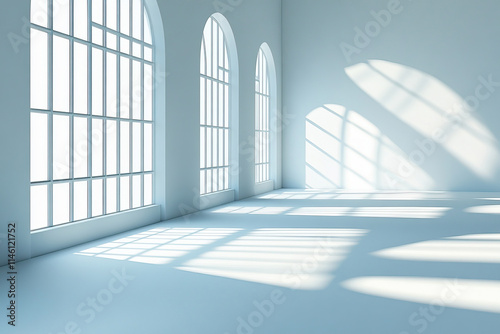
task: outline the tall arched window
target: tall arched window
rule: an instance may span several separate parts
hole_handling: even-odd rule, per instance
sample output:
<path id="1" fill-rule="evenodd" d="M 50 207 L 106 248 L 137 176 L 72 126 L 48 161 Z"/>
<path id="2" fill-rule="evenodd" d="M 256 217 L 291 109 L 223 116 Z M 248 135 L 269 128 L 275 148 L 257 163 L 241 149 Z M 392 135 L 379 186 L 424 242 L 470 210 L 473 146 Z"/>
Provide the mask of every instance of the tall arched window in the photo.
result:
<path id="1" fill-rule="evenodd" d="M 31 229 L 35 230 L 153 204 L 153 72 L 154 67 L 152 34 L 147 11 L 142 0 L 32 0 L 31 7 Z"/>
<path id="2" fill-rule="evenodd" d="M 233 69 L 231 64 L 227 37 L 221 24 L 215 16 L 211 16 L 205 26 L 201 46 L 200 69 L 200 195 L 208 194 L 230 189 L 232 184 L 230 171 L 231 165 L 231 136 L 233 117 L 231 103 Z"/>
<path id="3" fill-rule="evenodd" d="M 276 112 L 273 106 L 272 100 L 275 89 L 274 65 L 272 56 L 269 47 L 264 43 L 259 49 L 256 65 L 255 88 L 255 182 L 258 183 L 271 180 L 274 174 L 271 168 L 272 157 L 275 150 L 276 139 L 273 135 L 272 127 L 276 125 Z"/>
<path id="4" fill-rule="evenodd" d="M 260 47 L 257 58 L 255 84 L 255 182 L 262 182 L 270 180 L 270 91 L 268 67 L 267 60 L 262 48 Z"/>

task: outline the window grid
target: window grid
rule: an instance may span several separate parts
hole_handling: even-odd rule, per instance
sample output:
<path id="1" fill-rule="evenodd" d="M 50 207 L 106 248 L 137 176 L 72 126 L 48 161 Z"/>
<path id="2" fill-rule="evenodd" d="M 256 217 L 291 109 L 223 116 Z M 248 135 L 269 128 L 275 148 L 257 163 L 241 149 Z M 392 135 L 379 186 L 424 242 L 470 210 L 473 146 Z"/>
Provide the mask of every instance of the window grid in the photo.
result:
<path id="1" fill-rule="evenodd" d="M 218 22 L 212 16 L 206 24 L 203 34 L 200 62 L 200 191 L 201 195 L 213 193 L 229 189 L 230 185 L 230 165 L 229 161 L 230 129 L 229 108 L 231 84 L 229 79 L 230 73 L 227 46 L 224 34 Z"/>
<path id="2" fill-rule="evenodd" d="M 153 76 L 154 70 L 153 47 L 150 41 L 151 33 L 146 11 L 142 0 L 57 0 L 57 15 L 46 15 L 55 9 L 54 0 L 32 0 L 34 4 L 47 11 L 32 11 L 32 61 L 31 140 L 32 144 L 31 161 L 31 229 L 35 230 L 153 204 Z M 93 36 L 97 25 L 93 23 L 93 5 L 102 2 L 102 28 L 106 26 L 108 4 L 116 3 L 116 30 L 106 28 L 102 30 L 103 42 L 96 46 Z M 55 48 L 54 39 L 67 46 L 67 58 L 62 57 L 63 63 L 67 62 L 69 68 L 57 69 L 61 64 L 55 60 L 62 56 L 60 50 Z M 128 13 L 128 31 L 122 31 L 120 19 L 121 8 Z M 106 32 L 116 36 L 116 50 L 108 48 Z M 39 56 L 46 56 L 48 62 L 37 69 L 32 65 Z M 76 15 L 76 3 L 88 14 L 84 21 Z M 108 77 L 108 56 L 116 59 L 116 65 Z M 40 154 L 32 148 L 37 141 L 42 141 L 44 152 Z M 37 38 L 46 40 L 46 48 L 40 50 Z M 66 91 L 62 93 L 55 82 L 67 80 L 67 85 L 58 85 Z M 77 69 L 86 67 L 83 77 L 77 77 Z M 85 63 L 75 64 L 77 55 L 84 58 Z M 140 46 L 140 52 L 133 53 L 133 43 Z M 44 16 L 43 24 L 34 23 L 40 15 Z M 139 15 L 131 13 L 134 6 L 141 9 Z M 128 51 L 120 48 L 122 42 L 130 45 Z M 79 20 L 78 29 L 80 36 L 76 36 L 75 20 Z M 44 176 L 33 177 L 41 167 Z M 39 118 L 46 119 L 46 124 L 32 121 Z M 67 97 L 67 104 L 59 102 L 57 109 L 55 99 L 65 101 Z M 60 163 L 57 155 L 64 155 L 64 163 Z M 60 131 L 65 134 L 63 138 L 55 138 Z M 54 126 L 54 120 L 67 126 Z M 121 77 L 121 71 L 126 69 L 127 76 Z M 100 65 L 94 74 L 94 62 Z M 108 164 L 117 166 L 108 172 Z M 42 103 L 37 95 L 40 86 Z M 68 21 L 61 25 L 61 16 Z M 127 68 L 120 66 L 122 58 Z M 66 145 L 66 150 L 61 150 L 59 145 Z M 80 94 L 77 87 L 87 91 Z M 111 93 L 108 97 L 108 88 L 113 86 Z M 54 28 L 57 19 L 59 31 Z M 37 71 L 47 75 L 41 78 Z M 77 54 L 76 48 L 84 50 Z M 145 49 L 151 49 L 146 56 Z M 114 130 L 109 126 L 115 124 Z"/>
<path id="3" fill-rule="evenodd" d="M 257 58 L 255 88 L 255 171 L 255 177 L 256 183 L 264 182 L 270 180 L 270 94 L 269 73 L 267 59 L 261 47 Z"/>

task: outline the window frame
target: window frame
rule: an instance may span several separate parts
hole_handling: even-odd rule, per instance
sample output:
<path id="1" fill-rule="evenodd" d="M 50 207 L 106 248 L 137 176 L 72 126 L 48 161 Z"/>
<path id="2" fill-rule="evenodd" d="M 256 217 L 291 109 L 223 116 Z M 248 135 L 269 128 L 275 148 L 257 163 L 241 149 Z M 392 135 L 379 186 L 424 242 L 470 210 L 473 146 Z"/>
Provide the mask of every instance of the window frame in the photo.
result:
<path id="1" fill-rule="evenodd" d="M 47 140 L 47 179 L 40 181 L 30 181 L 30 187 L 46 186 L 46 199 L 47 223 L 42 228 L 30 228 L 31 232 L 37 232 L 56 226 L 66 225 L 152 205 L 155 201 L 155 107 L 155 94 L 156 53 L 150 16 L 146 4 L 149 0 L 116 0 L 116 31 L 106 27 L 106 1 L 102 1 L 102 24 L 95 23 L 92 16 L 92 0 L 87 1 L 86 40 L 75 36 L 74 20 L 76 16 L 74 12 L 74 0 L 68 0 L 68 28 L 67 33 L 56 31 L 54 27 L 54 18 L 52 14 L 54 7 L 54 0 L 47 0 L 47 22 L 46 27 L 29 21 L 31 31 L 41 31 L 47 35 L 47 109 L 41 109 L 30 106 L 30 114 L 46 114 L 48 119 Z M 62 38 L 68 41 L 69 65 L 68 73 L 69 79 L 69 105 L 67 111 L 55 111 L 53 103 L 54 94 L 53 85 L 53 59 L 54 55 L 53 42 L 54 36 Z M 116 141 L 116 173 L 108 175 L 106 169 L 106 136 L 102 133 L 103 140 L 102 147 L 102 175 L 93 175 L 92 150 L 94 134 L 91 125 L 95 119 L 100 120 L 103 125 L 110 121 L 117 123 L 117 132 L 114 136 Z M 54 179 L 53 166 L 54 162 L 53 143 L 54 131 L 53 120 L 54 116 L 63 116 L 68 118 L 69 148 L 68 178 Z M 74 106 L 74 82 L 75 42 L 86 47 L 87 59 L 87 96 L 86 113 L 76 113 Z M 86 119 L 87 129 L 87 157 L 86 176 L 75 178 L 74 171 L 75 148 L 74 137 L 74 119 Z M 102 97 L 102 116 L 92 112 L 93 66 L 93 50 L 100 50 L 103 65 L 101 69 L 102 81 L 101 91 Z M 117 101 L 115 118 L 108 115 L 106 102 L 107 76 L 106 59 L 108 54 L 113 54 L 116 59 L 117 68 L 115 73 L 116 97 Z M 54 204 L 53 187 L 58 184 L 68 184 L 69 190 L 68 199 L 69 221 L 54 225 Z M 122 58 L 127 59 L 129 72 L 128 89 L 128 118 L 120 115 L 121 100 L 119 63 Z M 86 182 L 87 192 L 86 218 L 74 220 L 74 187 L 76 182 Z M 121 174 L 120 143 L 121 139 L 120 132 L 121 124 L 127 124 L 129 129 L 128 144 L 128 171 Z M 139 62 L 141 95 L 140 102 L 140 120 L 133 117 L 134 99 L 133 70 L 134 62 Z M 103 188 L 101 195 L 102 213 L 94 215 L 92 211 L 92 184 L 94 180 L 102 180 Z M 140 171 L 134 171 L 134 156 L 132 135 L 135 124 L 140 124 L 140 136 L 141 156 Z M 115 190 L 117 206 L 116 211 L 108 213 L 106 209 L 106 184 L 108 180 L 116 180 Z M 150 105 L 151 103 L 150 118 L 145 119 L 145 71 L 146 65 L 150 67 L 151 74 Z M 150 149 L 151 158 L 149 171 L 144 169 L 145 142 L 144 129 L 147 124 L 151 128 Z M 122 33 L 120 26 L 121 2 L 129 2 L 128 20 L 129 34 Z M 134 36 L 133 15 L 132 8 L 138 1 L 141 7 L 140 20 L 140 41 Z M 120 208 L 120 185 L 123 178 L 128 178 L 128 204 Z M 140 205 L 134 204 L 134 198 L 131 192 L 135 176 L 141 177 L 140 193 Z M 103 37 L 102 45 L 96 44 L 92 38 L 94 28 L 101 28 Z M 116 49 L 109 48 L 106 44 L 109 32 L 116 34 Z M 129 46 L 129 54 L 120 51 L 120 38 L 126 39 Z M 142 47 L 140 57 L 133 53 L 134 42 Z M 144 192 L 146 176 L 150 181 L 149 195 Z M 151 52 L 150 60 L 145 59 L 147 46 Z M 146 37 L 150 37 L 150 43 L 146 43 Z M 31 58 L 34 52 L 30 47 Z M 32 0 L 31 9 L 36 2 Z M 33 213 L 31 220 L 30 227 L 33 222 Z M 145 36 L 148 28 L 149 36 Z"/>

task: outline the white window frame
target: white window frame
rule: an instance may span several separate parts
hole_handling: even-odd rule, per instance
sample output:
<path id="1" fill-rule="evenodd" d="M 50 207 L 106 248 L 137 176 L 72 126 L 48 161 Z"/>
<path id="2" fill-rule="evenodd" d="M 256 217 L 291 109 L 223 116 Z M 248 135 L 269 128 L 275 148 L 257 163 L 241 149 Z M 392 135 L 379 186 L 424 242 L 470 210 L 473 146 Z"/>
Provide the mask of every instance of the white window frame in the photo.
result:
<path id="1" fill-rule="evenodd" d="M 271 127 L 270 123 L 271 119 L 271 93 L 269 69 L 267 58 L 261 46 L 258 53 L 256 65 L 255 88 L 255 183 L 261 183 L 271 180 Z"/>
<path id="2" fill-rule="evenodd" d="M 238 101 L 234 93 L 237 88 L 237 62 L 234 58 L 236 53 L 233 36 L 228 23 L 221 14 L 216 13 L 209 18 L 204 28 L 201 45 L 200 60 L 200 195 L 204 196 L 223 192 L 237 188 L 238 176 L 233 173 L 233 166 L 238 164 L 237 160 L 238 155 L 234 148 L 237 141 L 237 108 L 234 103 Z"/>
<path id="3" fill-rule="evenodd" d="M 54 208 L 52 188 L 57 184 L 68 184 L 69 220 L 60 225 L 74 222 L 74 182 L 87 182 L 87 217 L 82 220 L 143 207 L 154 204 L 154 181 L 155 149 L 154 144 L 155 94 L 154 90 L 155 52 L 149 18 L 145 4 L 149 0 L 117 0 L 116 15 L 116 30 L 106 27 L 106 0 L 94 1 L 96 3 L 102 2 L 102 11 L 103 21 L 99 24 L 92 21 L 92 0 L 87 1 L 87 36 L 82 39 L 74 36 L 73 16 L 74 0 L 69 0 L 69 29 L 66 33 L 53 30 L 53 15 L 47 15 L 47 24 L 30 23 L 32 31 L 46 33 L 48 38 L 47 71 L 47 108 L 41 109 L 32 108 L 30 113 L 47 115 L 48 122 L 47 133 L 47 179 L 31 181 L 31 187 L 46 187 L 47 203 L 46 207 L 47 223 L 41 228 L 32 229 L 32 231 L 53 227 Z M 55 36 L 63 38 L 69 42 L 69 110 L 61 112 L 54 110 L 52 101 L 53 95 L 52 41 Z M 92 139 L 94 134 L 91 125 L 93 120 L 102 120 L 103 125 L 108 121 L 117 123 L 116 144 L 116 172 L 110 175 L 106 174 L 106 137 L 103 133 L 102 155 L 103 165 L 103 175 L 92 175 Z M 109 116 L 106 111 L 106 53 L 114 54 L 117 60 L 116 80 L 117 100 L 120 100 L 120 73 L 118 65 L 121 59 L 128 59 L 130 73 L 128 83 L 129 100 L 116 106 L 117 112 L 116 116 Z M 68 117 L 69 123 L 69 178 L 55 180 L 53 173 L 53 117 L 58 115 Z M 75 42 L 87 47 L 87 114 L 74 113 L 73 53 Z M 87 176 L 78 178 L 74 177 L 75 146 L 73 132 L 73 123 L 76 118 L 87 119 Z M 132 146 L 133 142 L 131 135 L 128 139 L 128 170 L 122 174 L 120 170 L 120 128 L 122 123 L 128 125 L 129 133 L 132 133 L 134 123 L 141 127 L 140 135 L 141 157 L 140 168 L 134 170 Z M 102 78 L 102 115 L 92 114 L 92 50 L 101 50 L 103 59 Z M 141 66 L 140 117 L 133 118 L 132 106 L 137 101 L 133 97 L 132 67 L 134 62 Z M 102 180 L 102 214 L 92 214 L 92 184 L 94 180 Z M 106 185 L 111 179 L 116 179 L 116 210 L 106 210 Z M 128 3 L 130 7 L 128 20 L 129 34 L 120 31 L 120 3 Z M 144 153 L 145 149 L 144 127 L 151 127 L 150 150 L 151 157 L 150 168 L 145 169 Z M 132 11 L 134 3 L 141 7 L 140 20 L 140 38 L 133 32 L 133 21 L 134 15 Z M 134 202 L 131 192 L 134 179 L 140 178 L 140 203 Z M 120 182 L 128 179 L 128 200 L 120 204 Z M 144 95 L 146 89 L 149 89 L 151 107 L 150 116 L 145 118 Z M 107 36 L 111 33 L 117 37 L 116 49 L 107 48 Z M 60 2 L 55 3 L 55 0 L 46 0 L 46 14 L 51 12 Z M 92 39 L 93 32 L 100 28 L 103 32 L 102 43 Z M 120 38 L 129 45 L 129 53 L 120 52 Z M 150 66 L 152 76 L 145 78 L 144 66 Z M 144 191 L 145 178 L 149 179 L 150 190 L 146 195 Z M 120 117 L 120 107 L 128 110 L 128 117 Z M 140 48 L 140 55 L 132 52 Z M 32 213 L 34 203 L 32 199 Z"/>

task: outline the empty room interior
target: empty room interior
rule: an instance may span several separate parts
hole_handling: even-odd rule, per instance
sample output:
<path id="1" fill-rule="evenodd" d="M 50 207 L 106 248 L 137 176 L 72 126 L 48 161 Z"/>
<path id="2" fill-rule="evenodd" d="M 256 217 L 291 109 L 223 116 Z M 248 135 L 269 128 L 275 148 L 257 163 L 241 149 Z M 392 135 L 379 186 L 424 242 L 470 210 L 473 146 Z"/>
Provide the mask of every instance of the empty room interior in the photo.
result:
<path id="1" fill-rule="evenodd" d="M 500 323 L 500 1 L 488 0 L 20 0 L 4 1 L 0 16 L 0 108 L 0 333 L 45 334 L 488 334 L 498 333 Z"/>

